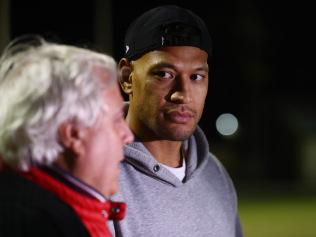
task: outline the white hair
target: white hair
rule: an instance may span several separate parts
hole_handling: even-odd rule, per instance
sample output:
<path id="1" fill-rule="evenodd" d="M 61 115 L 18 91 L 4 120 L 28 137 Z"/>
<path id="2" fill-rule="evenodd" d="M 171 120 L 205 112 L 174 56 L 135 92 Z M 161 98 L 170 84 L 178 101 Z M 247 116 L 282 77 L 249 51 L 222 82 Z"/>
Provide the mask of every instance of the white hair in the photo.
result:
<path id="1" fill-rule="evenodd" d="M 23 170 L 27 170 L 31 164 L 50 164 L 55 161 L 63 150 L 58 138 L 58 127 L 65 121 L 75 121 L 90 127 L 95 121 L 100 112 L 104 107 L 104 100 L 101 92 L 110 87 L 117 79 L 117 70 L 116 63 L 112 57 L 86 49 L 47 42 L 39 37 L 31 43 L 20 42 L 23 40 L 14 40 L 5 50 L 0 60 L 0 153 L 4 162 L 11 166 Z M 107 81 L 103 83 L 93 71 L 96 67 L 104 69 L 107 74 Z"/>

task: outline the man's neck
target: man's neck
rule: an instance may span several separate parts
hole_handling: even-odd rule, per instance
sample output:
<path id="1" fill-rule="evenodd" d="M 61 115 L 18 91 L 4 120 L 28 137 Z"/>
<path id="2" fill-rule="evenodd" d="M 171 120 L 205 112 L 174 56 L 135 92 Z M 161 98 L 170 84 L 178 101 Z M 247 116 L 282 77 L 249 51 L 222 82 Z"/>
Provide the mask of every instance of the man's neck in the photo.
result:
<path id="1" fill-rule="evenodd" d="M 181 166 L 182 162 L 181 153 L 181 148 L 182 142 L 180 141 L 157 140 L 156 140 L 154 141 L 143 141 L 144 146 L 148 149 L 158 162 L 174 168 Z"/>
<path id="2" fill-rule="evenodd" d="M 131 115 L 130 111 L 126 115 L 126 120 L 128 123 L 136 138 L 144 144 L 144 145 L 158 162 L 174 168 L 182 166 L 182 158 L 181 151 L 182 141 L 177 141 L 163 140 L 156 138 L 156 134 L 152 130 L 146 129 L 146 126 L 140 126 L 138 120 Z"/>

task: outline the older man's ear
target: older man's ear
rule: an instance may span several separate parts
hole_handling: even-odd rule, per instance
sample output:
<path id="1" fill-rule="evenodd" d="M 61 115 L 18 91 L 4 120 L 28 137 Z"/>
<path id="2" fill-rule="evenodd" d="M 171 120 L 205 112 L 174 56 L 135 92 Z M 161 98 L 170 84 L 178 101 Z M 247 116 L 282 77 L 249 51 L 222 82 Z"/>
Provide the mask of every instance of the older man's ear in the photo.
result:
<path id="1" fill-rule="evenodd" d="M 60 126 L 58 130 L 59 139 L 61 144 L 67 151 L 71 151 L 75 156 L 79 157 L 83 155 L 84 155 L 84 147 L 82 143 L 82 139 L 84 135 L 84 131 L 74 123 L 72 122 L 65 122 L 60 125 Z"/>

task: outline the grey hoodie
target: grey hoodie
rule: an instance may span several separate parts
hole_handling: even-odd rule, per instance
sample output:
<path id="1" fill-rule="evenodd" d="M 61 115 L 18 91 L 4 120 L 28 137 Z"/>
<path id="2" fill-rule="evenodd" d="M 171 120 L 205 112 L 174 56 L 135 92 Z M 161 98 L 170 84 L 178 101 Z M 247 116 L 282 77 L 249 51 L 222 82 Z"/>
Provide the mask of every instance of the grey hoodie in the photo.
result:
<path id="1" fill-rule="evenodd" d="M 112 199 L 116 201 L 125 201 L 127 205 L 127 210 L 125 219 L 119 222 L 113 223 L 109 223 L 113 236 L 136 237 L 242 237 L 242 232 L 240 226 L 237 205 L 237 199 L 235 190 L 231 180 L 224 168 L 215 156 L 209 152 L 207 140 L 199 127 L 194 134 L 185 142 L 186 148 L 186 175 L 185 180 L 181 181 L 165 168 L 159 164 L 141 142 L 136 141 L 124 147 L 124 151 L 126 159 L 121 163 L 120 190 Z"/>

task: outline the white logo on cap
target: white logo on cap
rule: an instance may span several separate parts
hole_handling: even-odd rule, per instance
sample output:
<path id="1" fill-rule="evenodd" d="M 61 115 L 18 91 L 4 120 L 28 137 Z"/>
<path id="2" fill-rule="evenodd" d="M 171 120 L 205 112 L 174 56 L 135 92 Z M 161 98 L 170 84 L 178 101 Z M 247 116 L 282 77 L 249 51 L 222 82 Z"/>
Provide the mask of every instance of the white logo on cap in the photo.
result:
<path id="1" fill-rule="evenodd" d="M 126 54 L 129 50 L 129 46 L 128 45 L 124 46 L 126 47 L 125 52 Z"/>

